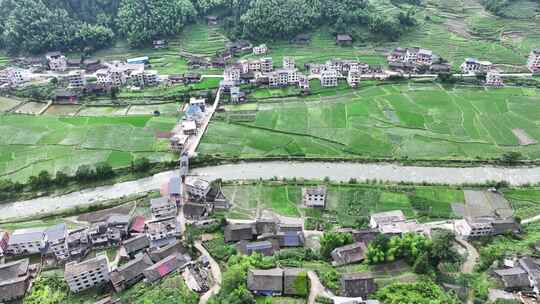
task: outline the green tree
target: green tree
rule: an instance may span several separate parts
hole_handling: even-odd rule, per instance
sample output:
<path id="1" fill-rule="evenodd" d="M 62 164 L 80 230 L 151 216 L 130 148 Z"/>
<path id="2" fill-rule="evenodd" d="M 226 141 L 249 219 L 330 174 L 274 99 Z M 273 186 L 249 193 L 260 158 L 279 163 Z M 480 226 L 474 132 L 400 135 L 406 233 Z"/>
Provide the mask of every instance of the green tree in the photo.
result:
<path id="1" fill-rule="evenodd" d="M 388 285 L 380 289 L 376 292 L 375 297 L 383 303 L 388 304 L 457 304 L 461 302 L 453 295 L 445 293 L 438 285 L 428 280 L 422 280 L 415 283 L 396 283 Z"/>
<path id="2" fill-rule="evenodd" d="M 514 164 L 518 162 L 522 159 L 523 159 L 523 155 L 519 152 L 515 151 L 510 151 L 505 153 L 501 156 L 501 160 L 505 163 L 510 164 Z"/>
<path id="3" fill-rule="evenodd" d="M 149 170 L 151 166 L 150 160 L 148 158 L 144 157 L 140 158 L 139 158 L 134 161 L 133 160 L 132 167 L 133 171 L 138 172 L 145 172 Z"/>
<path id="4" fill-rule="evenodd" d="M 188 0 L 123 0 L 120 6 L 118 14 L 118 21 L 121 31 L 127 38 L 130 45 L 135 46 L 143 45 L 156 38 L 173 35 L 179 33 L 188 22 L 192 20 L 196 16 L 196 12 L 192 3 Z"/>
<path id="5" fill-rule="evenodd" d="M 83 165 L 79 166 L 75 174 L 75 177 L 78 181 L 83 182 L 89 181 L 95 178 L 95 171 L 88 165 Z"/>
<path id="6" fill-rule="evenodd" d="M 320 241 L 321 248 L 320 249 L 321 256 L 326 259 L 331 259 L 331 253 L 335 248 L 349 244 L 353 242 L 352 236 L 350 233 L 334 232 L 325 232 L 321 238 Z"/>
<path id="7" fill-rule="evenodd" d="M 57 173 L 56 171 L 55 182 L 56 184 L 60 186 L 64 186 L 68 183 L 70 178 L 66 173 L 62 171 L 58 171 Z"/>
<path id="8" fill-rule="evenodd" d="M 57 276 L 47 276 L 41 275 L 33 282 L 32 287 L 30 291 L 23 300 L 23 304 L 58 304 L 62 303 L 66 300 L 69 290 L 69 289 L 65 281 L 61 277 Z"/>
<path id="9" fill-rule="evenodd" d="M 100 179 L 106 179 L 111 177 L 114 176 L 114 172 L 112 167 L 109 163 L 105 162 L 101 162 L 97 164 L 96 165 L 96 177 Z"/>

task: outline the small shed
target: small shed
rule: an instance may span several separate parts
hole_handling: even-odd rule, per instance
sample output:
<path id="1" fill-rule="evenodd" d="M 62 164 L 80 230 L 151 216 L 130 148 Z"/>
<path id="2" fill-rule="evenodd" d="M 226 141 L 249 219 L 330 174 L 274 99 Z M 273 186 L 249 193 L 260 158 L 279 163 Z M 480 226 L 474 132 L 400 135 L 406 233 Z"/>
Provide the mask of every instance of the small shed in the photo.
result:
<path id="1" fill-rule="evenodd" d="M 353 40 L 351 36 L 348 34 L 338 34 L 336 38 L 336 43 L 339 45 L 352 45 Z"/>
<path id="2" fill-rule="evenodd" d="M 283 270 L 279 268 L 272 269 L 265 270 L 257 269 L 252 269 L 248 271 L 247 285 L 248 289 L 254 293 L 254 294 L 268 296 L 277 296 L 283 294 Z"/>

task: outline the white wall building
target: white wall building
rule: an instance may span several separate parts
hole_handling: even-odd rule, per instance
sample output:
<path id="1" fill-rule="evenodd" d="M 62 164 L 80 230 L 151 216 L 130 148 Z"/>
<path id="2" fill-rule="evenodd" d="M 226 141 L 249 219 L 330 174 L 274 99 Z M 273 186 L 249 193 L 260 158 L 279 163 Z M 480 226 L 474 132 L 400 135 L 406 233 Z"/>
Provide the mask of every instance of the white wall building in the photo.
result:
<path id="1" fill-rule="evenodd" d="M 69 87 L 79 89 L 84 87 L 86 83 L 85 78 L 85 74 L 84 70 L 75 70 L 69 72 L 66 78 L 69 84 Z"/>
<path id="2" fill-rule="evenodd" d="M 286 69 L 294 69 L 295 67 L 295 59 L 292 57 L 283 57 L 283 68 Z"/>
<path id="3" fill-rule="evenodd" d="M 267 53 L 268 52 L 268 48 L 267 48 L 266 44 L 261 44 L 261 45 L 253 47 L 253 54 L 256 55 L 262 55 Z"/>
<path id="4" fill-rule="evenodd" d="M 79 263 L 77 262 L 71 262 L 66 264 L 65 269 L 64 277 L 71 291 L 75 293 L 107 283 L 110 279 L 110 271 L 108 259 L 106 255 L 100 255 L 93 258 Z"/>
<path id="5" fill-rule="evenodd" d="M 540 69 L 540 48 L 532 50 L 528 58 L 527 66 L 530 71 L 534 73 L 534 72 L 538 72 Z"/>
<path id="6" fill-rule="evenodd" d="M 322 88 L 323 87 L 336 87 L 338 84 L 338 76 L 336 70 L 331 69 L 327 69 L 323 71 L 322 70 L 320 78 Z"/>
<path id="7" fill-rule="evenodd" d="M 65 56 L 59 52 L 50 52 L 45 55 L 46 58 L 48 63 L 49 69 L 53 71 L 65 71 L 67 68 L 67 60 Z"/>

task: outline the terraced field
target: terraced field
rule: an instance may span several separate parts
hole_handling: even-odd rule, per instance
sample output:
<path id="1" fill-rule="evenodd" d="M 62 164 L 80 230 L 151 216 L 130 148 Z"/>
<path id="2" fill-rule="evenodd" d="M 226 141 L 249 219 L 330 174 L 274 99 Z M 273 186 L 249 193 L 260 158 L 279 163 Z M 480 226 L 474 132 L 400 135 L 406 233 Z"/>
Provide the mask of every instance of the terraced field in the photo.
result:
<path id="1" fill-rule="evenodd" d="M 529 139 L 538 141 L 540 137 L 540 113 L 537 106 L 540 90 L 521 88 L 488 89 L 457 86 L 446 88 L 433 84 L 411 84 L 371 86 L 358 90 L 337 90 L 303 98 L 288 98 L 282 102 L 266 102 L 258 104 L 256 115 L 252 121 L 239 122 L 216 119 L 212 122 L 199 148 L 199 153 L 229 157 L 255 158 L 260 157 L 291 157 L 388 158 L 433 159 L 445 160 L 454 159 L 482 159 L 497 158 L 507 151 L 518 151 L 532 159 L 540 159 L 540 150 L 538 144 L 522 145 L 516 134 L 525 133 Z M 228 110 L 235 110 L 233 105 Z"/>
<path id="2" fill-rule="evenodd" d="M 31 175 L 36 175 L 42 170 L 47 170 L 52 173 L 61 170 L 69 174 L 74 173 L 78 166 L 86 164 L 91 165 L 105 161 L 109 163 L 115 168 L 128 166 L 133 159 L 144 156 L 155 161 L 171 160 L 173 156 L 168 149 L 168 139 L 157 139 L 155 135 L 156 131 L 169 131 L 175 124 L 174 118 L 144 116 L 122 117 L 65 117 L 43 116 L 5 115 L 0 117 L 0 178 L 7 178 L 23 182 Z"/>
<path id="3" fill-rule="evenodd" d="M 212 56 L 216 54 L 216 51 L 224 50 L 225 44 L 228 40 L 220 31 L 219 26 L 211 26 L 204 24 L 194 24 L 186 27 L 180 37 L 180 47 L 183 52 L 189 53 L 195 55 Z"/>

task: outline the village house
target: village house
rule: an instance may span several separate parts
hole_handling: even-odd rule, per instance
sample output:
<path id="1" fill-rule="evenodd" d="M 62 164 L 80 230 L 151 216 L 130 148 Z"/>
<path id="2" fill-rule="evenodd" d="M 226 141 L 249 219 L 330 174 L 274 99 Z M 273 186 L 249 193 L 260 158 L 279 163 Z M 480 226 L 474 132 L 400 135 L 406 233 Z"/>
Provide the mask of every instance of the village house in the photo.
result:
<path id="1" fill-rule="evenodd" d="M 91 248 L 90 241 L 88 237 L 88 228 L 83 227 L 69 231 L 66 240 L 66 244 L 70 260 L 77 260 L 81 259 L 87 255 Z"/>
<path id="2" fill-rule="evenodd" d="M 150 247 L 150 241 L 146 234 L 140 234 L 123 241 L 120 250 L 121 255 L 125 257 L 132 258 L 136 255 L 144 251 Z"/>
<path id="3" fill-rule="evenodd" d="M 18 229 L 12 232 L 8 242 L 7 254 L 12 255 L 25 255 L 36 254 L 41 252 L 45 245 L 45 227 L 39 227 L 38 228 L 34 228 Z"/>
<path id="4" fill-rule="evenodd" d="M 31 286 L 31 281 L 37 270 L 37 265 L 30 265 L 30 260 L 28 258 L 10 262 L 4 264 L 0 264 L 0 303 L 6 303 L 18 300 L 23 298 L 28 290 Z"/>
<path id="5" fill-rule="evenodd" d="M 60 224 L 49 227 L 45 231 L 45 243 L 46 253 L 54 255 L 58 261 L 63 261 L 69 259 L 69 253 L 66 242 L 66 239 L 68 235 L 65 223 L 60 223 Z"/>
<path id="6" fill-rule="evenodd" d="M 261 45 L 253 47 L 253 54 L 256 55 L 262 55 L 267 53 L 268 52 L 268 48 L 267 48 L 266 44 L 261 44 Z"/>
<path id="7" fill-rule="evenodd" d="M 343 46 L 348 46 L 352 45 L 353 40 L 351 36 L 348 34 L 338 34 L 336 38 L 336 44 Z"/>
<path id="8" fill-rule="evenodd" d="M 252 242 L 248 242 L 244 240 L 237 243 L 237 251 L 245 255 L 250 255 L 254 253 L 258 253 L 264 256 L 271 256 L 279 250 L 279 243 L 275 240 L 269 240 Z"/>
<path id="9" fill-rule="evenodd" d="M 235 86 L 230 88 L 230 100 L 231 102 L 236 104 L 237 103 L 245 102 L 247 99 L 245 92 L 242 92 L 238 86 Z"/>
<path id="10" fill-rule="evenodd" d="M 253 224 L 230 224 L 225 227 L 224 234 L 225 242 L 234 242 L 242 240 L 253 240 L 257 232 Z"/>
<path id="11" fill-rule="evenodd" d="M 131 72 L 130 77 L 132 84 L 139 87 L 152 86 L 158 85 L 160 80 L 158 72 L 154 70 L 136 70 L 136 71 Z"/>
<path id="12" fill-rule="evenodd" d="M 349 86 L 354 88 L 359 86 L 360 85 L 361 75 L 362 75 L 360 71 L 356 71 L 350 70 L 348 73 L 347 78 L 347 82 Z"/>
<path id="13" fill-rule="evenodd" d="M 167 48 L 168 46 L 168 41 L 166 40 L 154 40 L 152 43 L 154 49 L 160 49 Z"/>
<path id="14" fill-rule="evenodd" d="M 279 69 L 275 71 L 267 74 L 269 81 L 269 86 L 275 88 L 288 86 L 289 84 L 293 84 L 298 83 L 298 74 L 296 70 L 297 69 Z"/>
<path id="15" fill-rule="evenodd" d="M 538 48 L 531 51 L 528 58 L 527 65 L 528 69 L 533 73 L 537 74 L 540 73 L 540 48 Z"/>
<path id="16" fill-rule="evenodd" d="M 206 108 L 206 100 L 205 98 L 201 98 L 191 97 L 189 101 L 189 105 L 192 106 L 196 106 L 200 108 L 202 112 L 205 112 Z"/>
<path id="17" fill-rule="evenodd" d="M 227 80 L 223 79 L 224 80 L 221 80 L 219 85 L 223 92 L 226 93 L 230 93 L 231 88 L 232 88 L 238 85 L 237 84 L 235 81 L 231 80 Z"/>
<path id="18" fill-rule="evenodd" d="M 287 57 L 283 57 L 282 64 L 283 68 L 286 69 L 295 69 L 295 61 L 294 57 L 290 57 L 286 56 Z"/>
<path id="19" fill-rule="evenodd" d="M 309 70 L 309 74 L 314 75 L 320 75 L 322 71 L 326 69 L 326 65 L 325 64 L 315 63 L 306 63 L 305 66 L 306 69 Z"/>
<path id="20" fill-rule="evenodd" d="M 374 280 L 374 276 L 368 272 L 359 272 L 357 273 L 353 273 L 343 274 L 341 278 L 341 296 L 348 297 L 361 297 L 364 299 L 368 298 L 369 295 L 376 291 L 377 288 Z"/>
<path id="21" fill-rule="evenodd" d="M 187 252 L 187 249 L 183 246 L 182 242 L 178 240 L 174 240 L 169 244 L 164 246 L 157 249 L 152 249 L 154 250 L 150 251 L 149 255 L 153 262 L 156 263 L 172 255 L 184 254 L 184 256 Z"/>
<path id="22" fill-rule="evenodd" d="M 247 288 L 255 294 L 263 296 L 279 296 L 283 294 L 283 270 L 279 268 L 275 268 L 273 269 L 264 270 L 260 269 L 252 269 L 248 270 L 247 284 Z"/>
<path id="23" fill-rule="evenodd" d="M 200 220 L 207 218 L 211 212 L 211 208 L 210 204 L 196 203 L 189 202 L 184 204 L 183 209 L 184 215 L 186 219 L 191 220 L 197 221 Z"/>
<path id="24" fill-rule="evenodd" d="M 59 52 L 50 52 L 45 55 L 46 61 L 47 59 L 48 66 L 51 71 L 65 71 L 67 68 L 67 60 L 65 56 Z"/>
<path id="25" fill-rule="evenodd" d="M 305 238 L 302 226 L 301 225 L 287 224 L 280 224 L 278 231 L 275 236 L 279 243 L 279 247 L 302 247 L 305 242 Z"/>
<path id="26" fill-rule="evenodd" d="M 129 229 L 129 233 L 132 234 L 139 234 L 144 233 L 145 226 L 145 222 L 146 220 L 144 216 L 140 215 L 133 217 Z"/>
<path id="27" fill-rule="evenodd" d="M 365 243 L 361 242 L 357 242 L 355 243 L 336 248 L 331 252 L 331 255 L 333 260 L 332 265 L 336 266 L 340 266 L 348 264 L 360 262 L 365 259 L 365 254 L 367 247 Z"/>
<path id="28" fill-rule="evenodd" d="M 202 75 L 199 73 L 189 72 L 183 74 L 184 82 L 187 84 L 189 84 L 201 82 L 202 78 Z"/>
<path id="29" fill-rule="evenodd" d="M 293 38 L 292 43 L 302 45 L 306 45 L 310 44 L 311 40 L 310 36 L 306 34 L 299 34 Z"/>
<path id="30" fill-rule="evenodd" d="M 77 69 L 81 68 L 82 62 L 81 58 L 79 57 L 80 58 L 67 59 L 67 68 L 73 69 Z"/>
<path id="31" fill-rule="evenodd" d="M 332 69 L 326 69 L 321 72 L 320 80 L 321 82 L 321 86 L 324 87 L 336 87 L 338 84 L 338 78 L 337 71 Z"/>
<path id="32" fill-rule="evenodd" d="M 69 88 L 80 89 L 84 87 L 86 83 L 85 78 L 85 74 L 84 70 L 73 70 L 75 71 L 70 71 L 66 77 L 68 84 Z"/>
<path id="33" fill-rule="evenodd" d="M 310 85 L 308 77 L 305 75 L 299 74 L 298 77 L 298 86 L 303 92 L 304 93 L 308 93 L 310 89 Z"/>
<path id="34" fill-rule="evenodd" d="M 370 227 L 373 228 L 377 228 L 386 224 L 389 224 L 397 222 L 402 222 L 406 220 L 405 216 L 401 210 L 392 210 L 394 211 L 389 211 L 377 213 L 372 214 L 370 218 Z"/>
<path id="35" fill-rule="evenodd" d="M 237 40 L 239 41 L 230 42 L 226 43 L 225 47 L 231 54 L 235 55 L 242 52 L 251 52 L 252 50 L 252 46 L 248 41 L 242 40 Z"/>
<path id="36" fill-rule="evenodd" d="M 500 87 L 504 86 L 503 80 L 499 71 L 495 70 L 489 70 L 486 75 L 486 79 L 485 83 L 487 86 L 496 87 Z"/>
<path id="37" fill-rule="evenodd" d="M 437 74 L 446 74 L 450 73 L 451 69 L 451 66 L 447 63 L 439 63 L 435 64 L 432 64 L 430 68 L 430 73 Z"/>
<path id="38" fill-rule="evenodd" d="M 111 244 L 109 244 L 109 239 L 107 233 L 108 228 L 106 222 L 95 222 L 97 223 L 92 223 L 88 230 L 88 236 L 91 243 L 93 247 L 98 248 L 102 248 L 107 247 Z"/>
<path id="39" fill-rule="evenodd" d="M 6 252 L 8 247 L 9 239 L 10 236 L 8 232 L 0 230 L 0 258 L 5 255 Z"/>
<path id="40" fill-rule="evenodd" d="M 145 281 L 149 283 L 153 283 L 160 280 L 166 276 L 171 273 L 182 269 L 188 265 L 191 260 L 188 256 L 180 254 L 173 254 L 157 262 L 143 271 Z"/>
<path id="41" fill-rule="evenodd" d="M 174 202 L 176 202 L 176 204 L 180 204 L 181 200 L 182 192 L 182 181 L 180 177 L 178 176 L 174 176 L 169 179 L 169 180 L 167 184 L 167 194 L 170 200 Z"/>
<path id="42" fill-rule="evenodd" d="M 240 80 L 241 73 L 244 68 L 240 65 L 234 65 L 230 66 L 227 66 L 224 71 L 224 80 L 227 81 L 233 81 L 236 85 Z"/>
<path id="43" fill-rule="evenodd" d="M 28 71 L 18 68 L 12 67 L 10 67 L 0 71 L 0 84 L 2 83 L 6 83 L 10 85 L 11 86 L 17 86 L 25 82 L 28 74 Z"/>
<path id="44" fill-rule="evenodd" d="M 494 273 L 503 283 L 505 290 L 510 291 L 523 291 L 532 292 L 539 296 L 540 292 L 540 266 L 537 261 L 530 257 L 523 257 L 518 260 L 518 264 L 513 267 L 495 270 Z"/>
<path id="45" fill-rule="evenodd" d="M 397 72 L 403 74 L 407 74 L 416 73 L 418 70 L 417 65 L 413 63 L 405 62 L 391 62 L 387 65 L 391 71 Z"/>
<path id="46" fill-rule="evenodd" d="M 142 64 L 144 65 L 149 63 L 149 57 L 147 56 L 139 56 L 141 57 L 129 58 L 125 61 L 129 64 Z"/>
<path id="47" fill-rule="evenodd" d="M 112 245 L 116 246 L 120 245 L 121 241 L 127 237 L 128 235 L 131 218 L 129 215 L 119 214 L 112 214 L 106 219 L 107 229 L 107 234 L 109 241 Z"/>
<path id="48" fill-rule="evenodd" d="M 417 47 L 413 47 L 415 48 L 408 48 L 406 49 L 405 58 L 405 62 L 421 65 L 425 65 L 430 66 L 433 62 L 433 54 L 431 50 L 422 49 Z"/>
<path id="49" fill-rule="evenodd" d="M 183 134 L 174 134 L 174 135 L 170 137 L 170 146 L 171 150 L 178 153 L 183 151 L 188 139 L 188 136 L 187 136 Z"/>
<path id="50" fill-rule="evenodd" d="M 266 57 L 260 59 L 260 71 L 263 73 L 269 73 L 273 71 L 273 62 L 272 57 Z"/>
<path id="51" fill-rule="evenodd" d="M 427 235 L 431 234 L 430 233 L 430 228 L 418 223 L 416 219 L 410 219 L 408 220 L 400 221 L 383 224 L 378 227 L 379 232 L 383 234 L 390 235 L 402 235 L 406 233 L 419 233 Z"/>
<path id="52" fill-rule="evenodd" d="M 71 291 L 75 293 L 98 286 L 105 284 L 110 280 L 110 271 L 108 259 L 106 255 L 99 255 L 94 258 L 81 262 L 70 262 L 65 265 L 64 277 Z"/>
<path id="53" fill-rule="evenodd" d="M 169 84 L 175 85 L 176 84 L 182 84 L 184 82 L 184 78 L 183 75 L 177 74 L 172 74 L 167 76 L 167 81 L 168 79 Z"/>
<path id="54" fill-rule="evenodd" d="M 166 197 L 161 197 L 159 198 L 155 198 L 150 200 L 150 206 L 152 217 L 156 219 L 167 217 L 176 216 L 177 212 L 177 206 L 176 202 L 170 200 Z"/>
<path id="55" fill-rule="evenodd" d="M 380 234 L 378 230 L 369 228 L 367 229 L 355 229 L 351 231 L 352 236 L 354 241 L 357 242 L 364 242 L 366 245 L 373 240 Z"/>
<path id="56" fill-rule="evenodd" d="M 196 121 L 192 120 L 188 119 L 190 120 L 182 120 L 181 125 L 183 132 L 183 134 L 188 136 L 191 135 L 196 135 L 197 133 L 197 128 Z"/>
<path id="57" fill-rule="evenodd" d="M 476 74 L 487 73 L 492 67 L 492 63 L 488 61 L 480 61 L 474 58 L 468 58 L 461 64 L 460 68 L 462 73 L 465 74 Z"/>
<path id="58" fill-rule="evenodd" d="M 326 205 L 326 198 L 327 190 L 325 186 L 319 186 L 317 187 L 312 187 L 302 188 L 302 192 L 303 202 L 304 206 L 309 207 L 322 208 L 324 209 Z"/>
<path id="59" fill-rule="evenodd" d="M 194 121 L 197 127 L 201 126 L 204 119 L 204 115 L 203 111 L 199 105 L 195 104 L 188 104 L 186 110 L 185 109 L 183 120 L 192 121 Z"/>
<path id="60" fill-rule="evenodd" d="M 275 234 L 278 230 L 278 224 L 274 219 L 264 218 L 260 218 L 256 220 L 255 225 L 256 234 L 260 235 L 269 233 L 271 234 Z"/>
<path id="61" fill-rule="evenodd" d="M 404 62 L 407 50 L 403 48 L 399 47 L 391 51 L 387 57 L 387 61 L 390 63 L 391 62 Z"/>
<path id="62" fill-rule="evenodd" d="M 147 254 L 141 254 L 128 262 L 124 264 L 113 270 L 110 274 L 110 279 L 114 289 L 116 292 L 120 292 L 144 279 L 143 272 L 154 264 Z"/>
<path id="63" fill-rule="evenodd" d="M 101 63 L 99 59 L 89 58 L 87 58 L 83 60 L 82 64 L 84 68 L 85 68 L 87 72 L 92 72 L 96 71 L 100 68 L 101 64 Z"/>
<path id="64" fill-rule="evenodd" d="M 209 16 L 206 17 L 206 18 L 208 25 L 217 25 L 217 23 L 219 19 L 217 16 L 211 15 Z"/>
<path id="65" fill-rule="evenodd" d="M 190 196 L 191 197 L 195 199 L 204 199 L 209 192 L 211 188 L 211 183 L 205 180 L 199 178 L 193 177 L 187 177 L 185 181 L 186 191 Z"/>
<path id="66" fill-rule="evenodd" d="M 175 217 L 169 217 L 165 218 L 150 220 L 146 222 L 146 233 L 151 243 L 151 248 L 158 248 L 168 244 L 181 234 L 181 228 L 178 222 Z"/>
<path id="67" fill-rule="evenodd" d="M 55 89 L 54 92 L 54 102 L 59 104 L 63 104 L 67 103 L 72 104 L 77 103 L 79 98 L 79 93 L 76 92 L 71 90 L 61 89 Z"/>
<path id="68" fill-rule="evenodd" d="M 456 222 L 456 229 L 457 233 L 467 239 L 488 236 L 498 235 L 508 233 L 512 233 L 516 234 L 520 232 L 521 228 L 518 222 L 513 218 L 499 218 L 487 216 L 488 217 L 467 217 L 462 221 Z"/>

